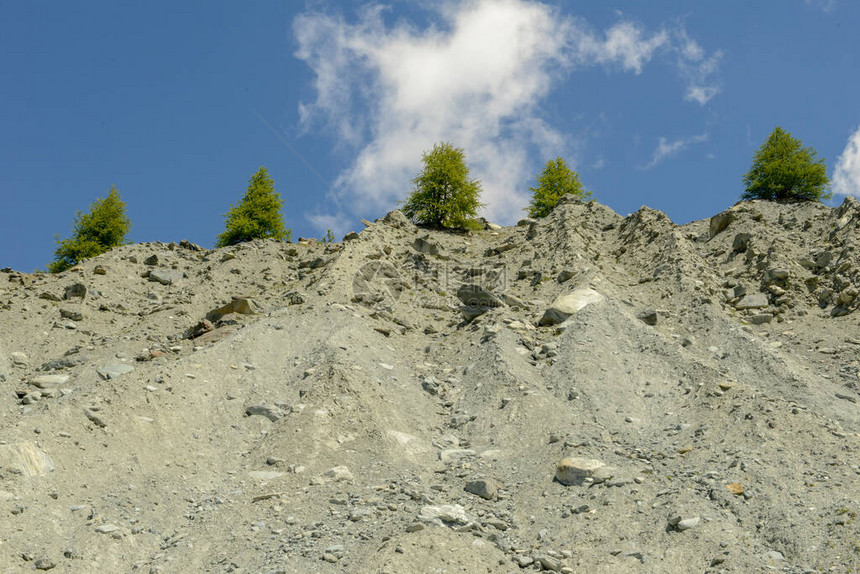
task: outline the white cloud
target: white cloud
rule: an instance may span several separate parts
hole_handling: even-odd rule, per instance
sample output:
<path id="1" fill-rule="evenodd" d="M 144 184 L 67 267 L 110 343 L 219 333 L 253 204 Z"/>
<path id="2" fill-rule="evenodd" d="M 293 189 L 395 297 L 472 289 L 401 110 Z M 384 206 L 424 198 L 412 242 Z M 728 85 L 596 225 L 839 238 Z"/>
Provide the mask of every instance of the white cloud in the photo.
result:
<path id="1" fill-rule="evenodd" d="M 719 66 L 723 55 L 721 51 L 717 51 L 708 56 L 698 43 L 689 37 L 685 29 L 682 27 L 675 31 L 675 48 L 678 54 L 677 66 L 680 74 L 687 84 L 684 100 L 695 102 L 702 106 L 706 104 L 721 91 L 720 85 L 714 78 L 719 71 Z"/>
<path id="2" fill-rule="evenodd" d="M 859 127 L 849 139 L 842 153 L 837 160 L 832 183 L 832 189 L 835 194 L 844 195 L 851 195 L 860 197 L 860 127 Z"/>
<path id="3" fill-rule="evenodd" d="M 505 223 L 514 221 L 528 202 L 528 185 L 538 167 L 533 159 L 566 155 L 577 143 L 542 119 L 540 105 L 555 84 L 576 68 L 598 65 L 637 74 L 661 51 L 670 49 L 674 36 L 664 31 L 651 32 L 626 19 L 601 32 L 547 4 L 532 0 L 474 0 L 427 4 L 437 10 L 438 23 L 421 29 L 403 22 L 386 24 L 384 7 L 375 4 L 363 9 L 355 22 L 314 11 L 297 17 L 293 28 L 299 45 L 296 56 L 306 62 L 315 74 L 316 99 L 299 107 L 304 128 L 320 124 L 336 132 L 340 144 L 355 150 L 354 161 L 338 177 L 330 196 L 341 219 L 346 212 L 366 217 L 392 208 L 410 191 L 410 182 L 420 168 L 421 153 L 442 140 L 464 148 L 473 176 L 483 181 L 484 216 Z M 703 64 L 708 60 L 703 53 L 686 58 Z M 705 101 L 714 95 L 705 93 L 693 99 Z M 317 214 L 308 219 L 324 224 Z"/>
<path id="4" fill-rule="evenodd" d="M 640 74 L 643 68 L 652 58 L 656 50 L 668 43 L 668 34 L 662 31 L 649 37 L 646 31 L 634 23 L 627 21 L 622 21 L 609 29 L 601 36 L 581 29 L 576 38 L 577 62 L 587 65 L 595 64 L 612 65 L 620 65 L 624 71 L 628 71 Z"/>
<path id="5" fill-rule="evenodd" d="M 698 143 L 702 143 L 708 140 L 709 136 L 706 132 L 692 137 L 678 139 L 670 142 L 664 137 L 658 138 L 658 144 L 653 153 L 651 161 L 642 169 L 651 169 L 664 160 L 676 155 L 690 146 Z"/>
<path id="6" fill-rule="evenodd" d="M 835 8 L 837 4 L 837 0 L 805 0 L 805 3 L 810 6 L 820 9 L 826 13 L 832 12 Z"/>

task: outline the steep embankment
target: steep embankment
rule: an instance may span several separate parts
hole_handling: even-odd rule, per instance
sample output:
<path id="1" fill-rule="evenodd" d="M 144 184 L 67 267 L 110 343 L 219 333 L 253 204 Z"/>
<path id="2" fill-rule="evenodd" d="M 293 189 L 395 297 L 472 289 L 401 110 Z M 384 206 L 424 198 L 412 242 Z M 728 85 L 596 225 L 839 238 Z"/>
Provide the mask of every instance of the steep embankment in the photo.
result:
<path id="1" fill-rule="evenodd" d="M 188 243 L 127 245 L 54 277 L 5 271 L 0 277 L 0 562 L 2 572 L 42 570 L 65 572 L 509 572 L 525 570 L 620 572 L 855 571 L 860 563 L 858 432 L 860 333 L 856 321 L 860 208 L 850 199 L 839 208 L 746 201 L 706 221 L 680 226 L 648 207 L 625 218 L 596 203 L 563 202 L 544 220 L 464 236 L 418 229 L 396 211 L 337 244 L 255 242 L 208 252 Z"/>

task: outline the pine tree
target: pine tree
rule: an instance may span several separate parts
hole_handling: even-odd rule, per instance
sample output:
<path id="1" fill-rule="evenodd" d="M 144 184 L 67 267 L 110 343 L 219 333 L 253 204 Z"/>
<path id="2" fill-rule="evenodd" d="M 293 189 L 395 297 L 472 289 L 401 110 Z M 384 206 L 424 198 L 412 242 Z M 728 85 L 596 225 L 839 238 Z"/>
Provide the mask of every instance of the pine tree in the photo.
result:
<path id="1" fill-rule="evenodd" d="M 751 168 L 743 177 L 746 188 L 740 199 L 758 199 L 792 201 L 819 201 L 833 197 L 828 191 L 830 184 L 826 172 L 825 160 L 816 158 L 817 152 L 811 147 L 803 148 L 800 140 L 792 137 L 790 133 L 777 126 L 754 156 Z"/>
<path id="2" fill-rule="evenodd" d="M 107 196 L 102 199 L 96 199 L 91 206 L 89 213 L 76 212 L 72 238 L 57 241 L 58 246 L 54 253 L 56 259 L 47 266 L 50 273 L 59 273 L 76 265 L 82 261 L 104 253 L 124 243 L 131 224 L 126 214 L 126 206 L 115 186 L 112 186 Z"/>
<path id="3" fill-rule="evenodd" d="M 481 186 L 479 181 L 471 178 L 466 162 L 463 149 L 453 147 L 450 143 L 435 144 L 432 150 L 423 154 L 424 169 L 413 181 L 414 189 L 403 205 L 404 214 L 418 224 L 441 228 L 458 229 L 475 229 L 480 227 L 474 219 L 478 211 L 484 205 L 479 201 Z"/>
<path id="4" fill-rule="evenodd" d="M 269 176 L 265 167 L 261 167 L 251 178 L 247 190 L 241 201 L 232 207 L 225 217 L 225 231 L 218 236 L 216 246 L 221 247 L 237 244 L 255 239 L 266 238 L 289 241 L 291 236 L 291 231 L 285 228 L 281 212 L 283 201 L 278 193 L 274 191 L 274 182 Z"/>
<path id="5" fill-rule="evenodd" d="M 537 178 L 538 187 L 530 188 L 533 194 L 528 210 L 530 216 L 537 218 L 544 217 L 550 213 L 563 195 L 570 194 L 579 199 L 584 200 L 591 197 L 591 192 L 584 189 L 577 173 L 569 168 L 562 157 L 548 160 L 542 172 Z"/>

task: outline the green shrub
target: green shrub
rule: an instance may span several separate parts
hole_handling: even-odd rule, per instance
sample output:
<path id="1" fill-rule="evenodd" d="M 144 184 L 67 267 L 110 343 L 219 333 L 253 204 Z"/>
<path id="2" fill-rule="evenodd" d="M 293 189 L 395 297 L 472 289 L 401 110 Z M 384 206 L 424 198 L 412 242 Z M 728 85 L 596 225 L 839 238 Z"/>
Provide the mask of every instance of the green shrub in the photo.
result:
<path id="1" fill-rule="evenodd" d="M 102 199 L 96 199 L 91 206 L 89 213 L 76 212 L 72 237 L 57 241 L 58 246 L 54 253 L 56 259 L 47 266 L 50 273 L 59 273 L 76 265 L 82 261 L 104 253 L 117 246 L 122 245 L 131 226 L 130 221 L 126 214 L 126 205 L 122 200 L 116 187 L 112 186 L 107 196 Z"/>
<path id="2" fill-rule="evenodd" d="M 274 191 L 274 182 L 269 176 L 265 167 L 261 167 L 251 178 L 246 193 L 238 204 L 233 205 L 230 210 L 225 216 L 225 231 L 217 237 L 216 247 L 222 247 L 236 244 L 256 239 L 268 238 L 289 241 L 291 236 L 291 231 L 285 228 L 281 212 L 283 201 L 278 193 Z"/>
<path id="3" fill-rule="evenodd" d="M 751 168 L 743 177 L 746 188 L 740 199 L 758 199 L 792 201 L 819 201 L 833 197 L 828 191 L 830 184 L 826 172 L 825 160 L 816 158 L 816 151 L 811 147 L 804 148 L 801 141 L 777 126 L 754 156 Z"/>
<path id="4" fill-rule="evenodd" d="M 463 150 L 445 142 L 434 145 L 432 150 L 423 154 L 424 169 L 413 181 L 414 189 L 403 205 L 403 213 L 416 223 L 433 227 L 455 229 L 475 229 L 481 226 L 473 221 L 478 211 L 484 205 L 479 201 L 481 186 L 480 181 L 470 178 L 469 169 L 466 165 Z"/>
<path id="5" fill-rule="evenodd" d="M 533 195 L 528 210 L 530 217 L 539 218 L 544 217 L 550 213 L 563 195 L 570 194 L 579 199 L 583 200 L 591 198 L 591 192 L 584 189 L 577 173 L 567 166 L 563 158 L 559 157 L 548 161 L 537 179 L 538 186 L 531 189 Z"/>

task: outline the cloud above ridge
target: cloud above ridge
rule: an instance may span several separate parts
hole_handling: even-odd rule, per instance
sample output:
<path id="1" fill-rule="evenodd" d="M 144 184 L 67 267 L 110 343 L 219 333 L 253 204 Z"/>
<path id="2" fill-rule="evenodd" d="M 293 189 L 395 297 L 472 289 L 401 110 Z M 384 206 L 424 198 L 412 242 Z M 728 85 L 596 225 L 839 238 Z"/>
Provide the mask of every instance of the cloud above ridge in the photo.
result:
<path id="1" fill-rule="evenodd" d="M 337 135 L 340 145 L 355 153 L 351 165 L 338 176 L 330 197 L 341 214 L 376 214 L 391 208 L 410 191 L 410 182 L 420 168 L 421 153 L 443 140 L 465 149 L 472 174 L 483 182 L 484 216 L 507 224 L 519 217 L 528 201 L 528 183 L 535 173 L 534 156 L 547 157 L 562 155 L 573 146 L 571 137 L 558 131 L 544 119 L 540 105 L 555 86 L 574 70 L 598 65 L 615 72 L 640 74 L 659 52 L 676 53 L 687 68 L 678 72 L 688 85 L 686 98 L 704 105 L 714 94 L 704 82 L 715 70 L 720 56 L 708 56 L 690 38 L 663 30 L 649 31 L 635 22 L 623 19 L 601 32 L 547 4 L 531 0 L 476 0 L 465 2 L 440 2 L 435 24 L 420 29 L 405 22 L 386 23 L 387 8 L 381 5 L 367 6 L 350 22 L 340 16 L 309 11 L 293 21 L 298 47 L 295 55 L 313 69 L 316 100 L 299 105 L 303 127 L 324 126 Z"/>
<path id="2" fill-rule="evenodd" d="M 832 183 L 832 189 L 835 194 L 844 195 L 850 195 L 860 197 L 860 127 L 855 131 L 850 137 L 843 151 L 837 160 L 836 166 L 834 169 Z"/>
<path id="3" fill-rule="evenodd" d="M 705 142 L 709 139 L 708 133 L 703 133 L 686 138 L 681 138 L 670 142 L 666 137 L 659 137 L 658 144 L 653 153 L 651 161 L 642 168 L 644 169 L 651 169 L 666 159 L 674 156 L 692 145 Z"/>

